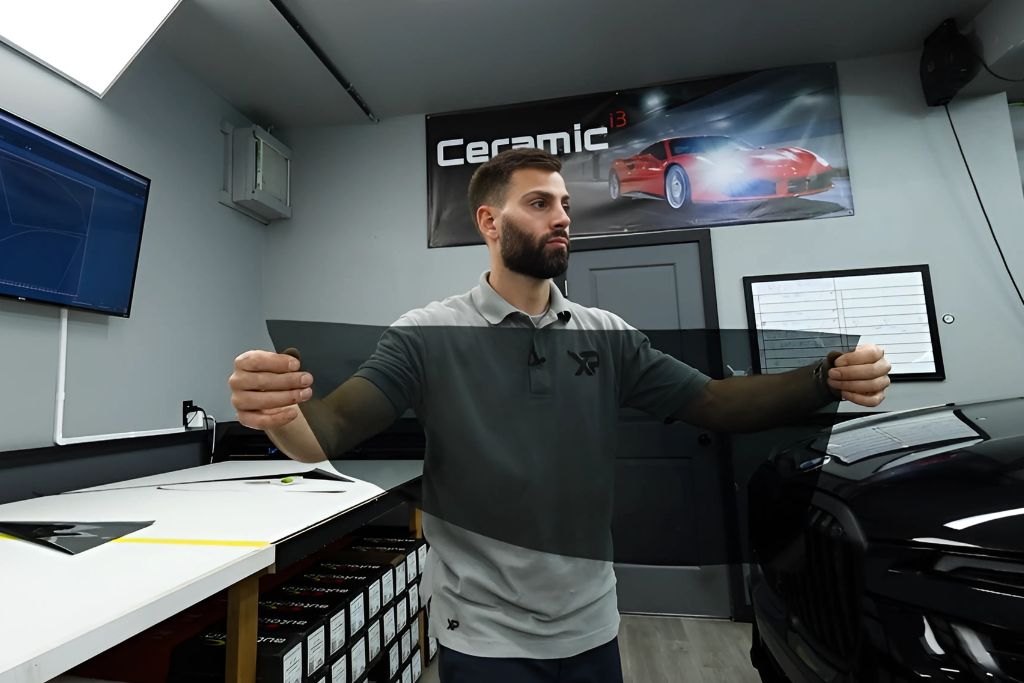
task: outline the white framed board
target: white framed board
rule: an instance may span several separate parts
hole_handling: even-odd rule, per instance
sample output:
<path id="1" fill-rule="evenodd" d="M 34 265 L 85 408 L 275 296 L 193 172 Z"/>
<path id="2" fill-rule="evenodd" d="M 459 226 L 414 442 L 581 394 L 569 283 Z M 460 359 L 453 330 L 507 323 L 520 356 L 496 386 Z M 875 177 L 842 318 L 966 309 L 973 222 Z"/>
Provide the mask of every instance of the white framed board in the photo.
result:
<path id="1" fill-rule="evenodd" d="M 768 374 L 784 372 L 816 362 L 831 350 L 849 351 L 858 344 L 873 343 L 884 348 L 892 369 L 889 377 L 894 380 L 945 380 L 928 265 L 907 266 L 837 271 L 750 276 L 743 278 L 751 340 L 754 372 Z"/>

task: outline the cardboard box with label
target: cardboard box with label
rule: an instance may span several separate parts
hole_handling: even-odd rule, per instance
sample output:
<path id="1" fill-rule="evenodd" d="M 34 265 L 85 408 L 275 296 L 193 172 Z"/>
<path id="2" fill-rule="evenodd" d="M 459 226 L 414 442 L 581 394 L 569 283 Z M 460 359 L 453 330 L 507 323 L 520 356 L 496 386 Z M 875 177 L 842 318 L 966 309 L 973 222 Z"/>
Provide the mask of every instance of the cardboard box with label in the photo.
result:
<path id="1" fill-rule="evenodd" d="M 275 600 L 311 602 L 326 602 L 339 607 L 343 607 L 347 621 L 347 639 L 350 643 L 352 638 L 364 628 L 366 619 L 365 607 L 366 599 L 364 589 L 348 586 L 337 586 L 325 584 L 314 584 L 300 583 L 298 577 L 295 582 L 291 582 L 281 586 L 268 593 L 265 599 Z"/>
<path id="2" fill-rule="evenodd" d="M 173 652 L 168 683 L 204 683 L 208 681 L 223 681 L 226 667 L 227 639 L 226 629 L 222 627 L 207 631 L 179 645 Z M 302 635 L 280 636 L 257 635 L 257 679 L 264 683 L 302 683 L 304 677 L 303 640 Z"/>
<path id="3" fill-rule="evenodd" d="M 345 616 L 345 607 L 325 601 L 309 601 L 264 599 L 259 600 L 259 615 L 264 616 L 271 616 L 281 618 L 312 618 L 318 616 L 324 620 L 326 629 L 325 636 L 327 659 L 331 659 L 342 650 L 346 642 L 346 634 L 347 624 Z"/>
<path id="4" fill-rule="evenodd" d="M 297 636 L 301 638 L 303 645 L 303 670 L 305 676 L 310 677 L 318 673 L 326 663 L 326 616 L 316 616 L 304 618 L 285 618 L 260 615 L 258 618 L 257 633 L 262 636 L 279 637 L 288 637 Z"/>

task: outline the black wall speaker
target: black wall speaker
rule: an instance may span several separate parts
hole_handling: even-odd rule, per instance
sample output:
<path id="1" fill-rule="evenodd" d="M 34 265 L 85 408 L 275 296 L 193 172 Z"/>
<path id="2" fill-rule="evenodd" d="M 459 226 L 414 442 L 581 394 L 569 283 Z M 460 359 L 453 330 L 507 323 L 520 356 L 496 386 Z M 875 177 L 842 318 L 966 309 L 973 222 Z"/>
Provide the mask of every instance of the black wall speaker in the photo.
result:
<path id="1" fill-rule="evenodd" d="M 920 77 L 926 101 L 929 106 L 939 106 L 947 104 L 979 71 L 979 60 L 967 37 L 959 32 L 955 20 L 951 18 L 944 21 L 925 39 L 920 65 Z"/>

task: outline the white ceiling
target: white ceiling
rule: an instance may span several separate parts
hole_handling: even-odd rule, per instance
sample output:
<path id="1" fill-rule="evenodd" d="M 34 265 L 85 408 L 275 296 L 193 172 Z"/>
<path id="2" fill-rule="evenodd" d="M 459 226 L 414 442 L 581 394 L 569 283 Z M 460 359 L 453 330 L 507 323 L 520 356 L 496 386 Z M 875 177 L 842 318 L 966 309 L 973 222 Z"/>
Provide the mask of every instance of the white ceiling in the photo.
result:
<path id="1" fill-rule="evenodd" d="M 845 59 L 917 49 L 941 20 L 953 15 L 966 24 L 989 0 L 505 0 L 284 0 L 285 4 L 380 118 L 451 111 L 642 86 L 650 84 L 778 66 Z M 280 127 L 367 123 L 367 118 L 268 0 L 185 0 L 154 41 L 255 122 Z"/>

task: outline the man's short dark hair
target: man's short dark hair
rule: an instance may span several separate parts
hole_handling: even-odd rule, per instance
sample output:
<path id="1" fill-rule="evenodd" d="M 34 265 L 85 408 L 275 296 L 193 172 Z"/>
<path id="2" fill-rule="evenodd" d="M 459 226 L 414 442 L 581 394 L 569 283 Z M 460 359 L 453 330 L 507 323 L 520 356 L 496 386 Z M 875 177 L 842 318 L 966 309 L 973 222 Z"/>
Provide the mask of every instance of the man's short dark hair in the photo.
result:
<path id="1" fill-rule="evenodd" d="M 514 172 L 523 168 L 533 168 L 557 172 L 561 170 L 562 164 L 555 156 L 541 149 L 529 148 L 517 148 L 503 151 L 481 165 L 474 173 L 470 181 L 468 192 L 469 207 L 474 225 L 476 224 L 476 210 L 483 205 L 499 205 L 504 203 L 509 183 Z"/>

